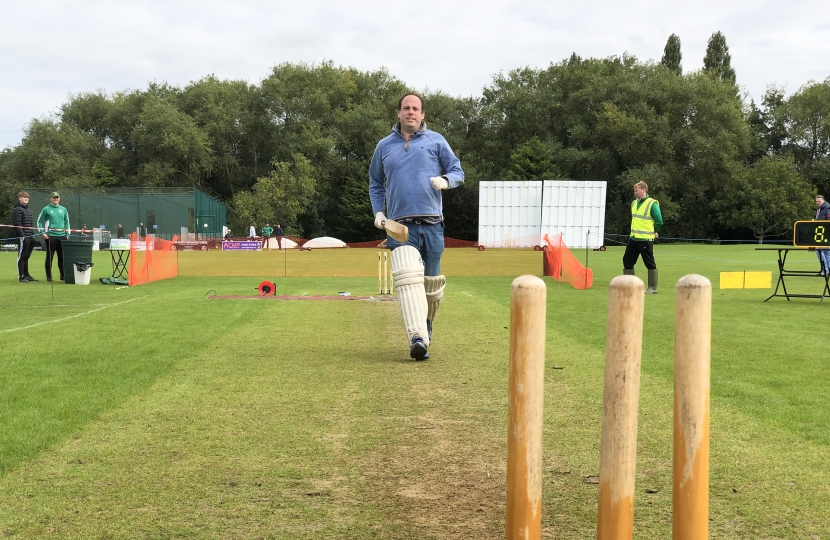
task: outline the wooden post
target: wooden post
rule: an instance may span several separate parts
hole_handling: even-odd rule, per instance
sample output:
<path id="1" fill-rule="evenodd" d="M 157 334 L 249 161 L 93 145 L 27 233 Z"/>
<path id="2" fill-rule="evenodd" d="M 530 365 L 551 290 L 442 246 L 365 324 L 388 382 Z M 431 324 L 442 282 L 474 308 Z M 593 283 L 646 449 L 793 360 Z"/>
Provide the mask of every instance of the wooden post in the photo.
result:
<path id="1" fill-rule="evenodd" d="M 692 274 L 685 276 L 678 282 L 676 291 L 674 425 L 673 476 L 673 540 L 704 540 L 708 538 L 709 435 L 710 360 L 711 338 L 711 283 L 706 277 Z"/>
<path id="2" fill-rule="evenodd" d="M 543 407 L 546 309 L 546 285 L 540 278 L 527 275 L 514 279 L 511 289 L 510 328 L 507 481 L 506 524 L 506 539 L 511 540 L 537 540 L 541 538 L 542 421 Z"/>
<path id="3" fill-rule="evenodd" d="M 597 525 L 597 540 L 624 540 L 632 538 L 638 412 L 644 305 L 644 284 L 639 278 L 629 275 L 617 276 L 610 282 L 607 329 L 599 479 L 600 483 Z"/>

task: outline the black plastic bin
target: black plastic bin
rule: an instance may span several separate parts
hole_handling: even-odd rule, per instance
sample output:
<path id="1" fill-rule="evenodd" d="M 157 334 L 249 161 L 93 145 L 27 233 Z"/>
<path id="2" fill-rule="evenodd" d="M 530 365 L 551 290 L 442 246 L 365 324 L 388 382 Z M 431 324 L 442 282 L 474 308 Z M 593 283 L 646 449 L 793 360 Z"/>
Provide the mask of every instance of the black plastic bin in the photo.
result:
<path id="1" fill-rule="evenodd" d="M 74 263 L 92 263 L 93 241 L 64 240 L 62 243 L 64 275 L 66 284 L 75 284 L 75 268 Z"/>

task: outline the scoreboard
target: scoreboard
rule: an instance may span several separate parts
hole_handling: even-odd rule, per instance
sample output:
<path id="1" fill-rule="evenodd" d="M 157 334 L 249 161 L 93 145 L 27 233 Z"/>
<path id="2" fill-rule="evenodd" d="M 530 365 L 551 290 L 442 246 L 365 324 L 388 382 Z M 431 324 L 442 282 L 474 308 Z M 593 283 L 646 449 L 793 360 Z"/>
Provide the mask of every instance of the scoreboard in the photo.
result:
<path id="1" fill-rule="evenodd" d="M 794 223 L 793 245 L 799 247 L 830 248 L 830 221 L 798 221 Z"/>

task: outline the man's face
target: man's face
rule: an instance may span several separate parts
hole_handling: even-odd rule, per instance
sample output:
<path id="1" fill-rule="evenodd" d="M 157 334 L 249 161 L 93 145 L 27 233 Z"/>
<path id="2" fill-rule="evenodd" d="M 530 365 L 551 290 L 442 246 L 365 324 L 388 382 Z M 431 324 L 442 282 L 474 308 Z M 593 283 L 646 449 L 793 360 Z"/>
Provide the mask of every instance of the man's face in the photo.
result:
<path id="1" fill-rule="evenodd" d="M 646 194 L 646 190 L 644 189 L 640 186 L 634 186 L 634 194 L 635 198 L 640 199 L 644 198 Z"/>
<path id="2" fill-rule="evenodd" d="M 53 206 L 57 206 L 58 205 L 60 201 L 60 197 L 51 197 L 50 199 L 51 203 Z"/>
<path id="3" fill-rule="evenodd" d="M 825 201 L 824 198 L 820 197 L 816 197 L 815 199 L 815 203 L 817 208 L 821 206 Z"/>
<path id="4" fill-rule="evenodd" d="M 424 113 L 421 106 L 421 101 L 417 96 L 409 95 L 404 98 L 401 104 L 401 108 L 398 112 L 398 116 L 402 130 L 413 133 L 419 129 L 421 124 L 424 119 Z"/>
<path id="5" fill-rule="evenodd" d="M 23 204 L 28 204 L 29 198 L 30 197 L 25 197 L 21 196 L 20 198 L 19 196 L 19 201 Z"/>

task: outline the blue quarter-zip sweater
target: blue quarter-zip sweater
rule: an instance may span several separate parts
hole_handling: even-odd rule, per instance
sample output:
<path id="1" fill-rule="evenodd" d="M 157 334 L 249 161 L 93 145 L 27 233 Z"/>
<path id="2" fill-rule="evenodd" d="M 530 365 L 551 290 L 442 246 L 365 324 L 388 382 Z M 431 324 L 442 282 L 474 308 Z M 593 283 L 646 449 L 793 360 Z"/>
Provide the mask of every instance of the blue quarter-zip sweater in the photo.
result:
<path id="1" fill-rule="evenodd" d="M 443 219 L 441 191 L 435 189 L 429 178 L 443 175 L 448 181 L 449 189 L 463 185 L 464 175 L 460 163 L 443 136 L 426 128 L 426 124 L 422 122 L 420 129 L 410 137 L 409 141 L 405 140 L 397 123 L 393 128 L 392 133 L 378 143 L 369 168 L 369 191 L 373 214 L 386 210 L 387 217 L 395 220 L 411 217 L 437 217 Z"/>

